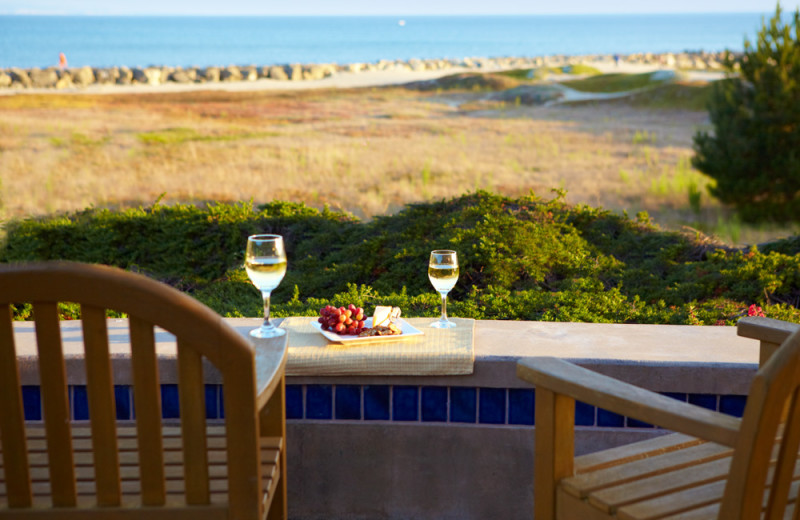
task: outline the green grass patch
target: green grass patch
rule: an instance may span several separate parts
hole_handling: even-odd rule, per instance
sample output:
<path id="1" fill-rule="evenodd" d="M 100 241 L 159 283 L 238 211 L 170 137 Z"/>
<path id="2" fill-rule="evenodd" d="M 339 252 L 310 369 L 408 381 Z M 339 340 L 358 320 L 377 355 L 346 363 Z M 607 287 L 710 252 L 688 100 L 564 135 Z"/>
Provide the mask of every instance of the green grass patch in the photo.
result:
<path id="1" fill-rule="evenodd" d="M 650 86 L 662 84 L 666 80 L 653 80 L 652 73 L 632 74 L 612 73 L 614 74 L 603 74 L 581 79 L 566 81 L 562 84 L 579 91 L 586 92 L 608 93 L 623 92 Z"/>
<path id="2" fill-rule="evenodd" d="M 644 108 L 665 109 L 678 109 L 696 111 L 705 111 L 711 91 L 711 83 L 688 83 L 680 82 L 661 85 L 645 92 L 637 93 L 628 98 L 631 105 Z"/>
<path id="3" fill-rule="evenodd" d="M 405 85 L 406 88 L 425 91 L 462 91 L 485 92 L 505 90 L 519 85 L 519 80 L 513 78 L 500 73 L 489 73 L 485 74 L 477 73 L 460 73 L 439 78 L 434 80 L 415 82 Z"/>
<path id="4" fill-rule="evenodd" d="M 594 67 L 584 64 L 576 64 L 566 67 L 565 68 L 565 72 L 570 74 L 577 75 L 586 75 L 591 76 L 600 75 L 601 71 Z"/>
<path id="5" fill-rule="evenodd" d="M 280 134 L 269 132 L 243 132 L 224 134 L 202 134 L 191 128 L 177 127 L 157 131 L 147 132 L 136 134 L 139 141 L 148 145 L 172 145 L 192 141 L 220 141 L 224 142 L 228 141 L 269 136 L 275 136 Z"/>

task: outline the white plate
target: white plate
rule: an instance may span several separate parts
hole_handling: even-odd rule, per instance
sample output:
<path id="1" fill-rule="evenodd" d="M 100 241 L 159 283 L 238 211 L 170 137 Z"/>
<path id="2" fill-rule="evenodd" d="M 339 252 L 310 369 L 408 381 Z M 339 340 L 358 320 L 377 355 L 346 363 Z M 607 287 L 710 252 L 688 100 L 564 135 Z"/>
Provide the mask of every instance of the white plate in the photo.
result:
<path id="1" fill-rule="evenodd" d="M 423 332 L 411 325 L 403 319 L 399 318 L 395 322 L 401 327 L 402 334 L 398 335 L 378 336 L 370 336 L 362 337 L 355 335 L 342 335 L 326 330 L 322 330 L 320 323 L 315 318 L 310 324 L 330 341 L 340 343 L 355 343 L 392 340 L 398 340 L 409 337 L 423 335 Z M 365 327 L 371 327 L 372 321 L 371 317 L 365 320 Z"/>

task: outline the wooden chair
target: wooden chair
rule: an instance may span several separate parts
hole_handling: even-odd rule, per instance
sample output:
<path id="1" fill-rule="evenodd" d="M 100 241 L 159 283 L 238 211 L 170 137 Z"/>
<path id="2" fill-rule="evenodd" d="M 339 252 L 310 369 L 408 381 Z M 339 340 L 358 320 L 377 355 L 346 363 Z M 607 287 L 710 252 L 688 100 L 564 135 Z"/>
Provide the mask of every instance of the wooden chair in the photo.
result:
<path id="1" fill-rule="evenodd" d="M 535 413 L 534 519 L 538 520 L 561 519 L 720 519 L 727 520 L 800 518 L 800 508 L 795 508 L 800 482 L 800 464 L 797 460 L 800 430 L 800 326 L 763 318 L 744 318 L 738 325 L 739 335 L 761 339 L 761 366 L 752 383 L 742 420 L 656 394 L 554 358 L 528 358 L 517 363 L 517 375 L 536 386 Z M 621 414 L 679 432 L 575 458 L 573 448 L 575 399 Z"/>
<path id="2" fill-rule="evenodd" d="M 185 294 L 147 278 L 109 267 L 60 262 L 0 266 L 0 437 L 2 449 L 0 471 L 0 518 L 57 518 L 61 520 L 90 518 L 205 519 L 233 519 L 286 518 L 284 390 L 285 337 L 255 348 L 211 310 Z M 25 424 L 10 304 L 32 302 L 37 344 L 44 424 Z M 57 301 L 80 303 L 89 411 L 89 425 L 71 423 Z M 129 315 L 135 425 L 117 424 L 105 309 L 115 309 Z M 174 426 L 163 423 L 154 330 L 155 325 L 176 336 L 180 422 Z M 225 424 L 210 424 L 206 419 L 203 367 L 204 359 L 215 367 L 223 379 Z"/>

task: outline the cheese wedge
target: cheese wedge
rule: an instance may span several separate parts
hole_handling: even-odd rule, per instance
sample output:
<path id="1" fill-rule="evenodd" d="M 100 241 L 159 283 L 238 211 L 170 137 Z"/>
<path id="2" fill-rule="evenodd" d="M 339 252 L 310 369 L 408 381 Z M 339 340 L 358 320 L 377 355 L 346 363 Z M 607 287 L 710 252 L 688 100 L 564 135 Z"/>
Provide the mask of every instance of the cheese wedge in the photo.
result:
<path id="1" fill-rule="evenodd" d="M 372 327 L 383 326 L 388 326 L 391 322 L 400 317 L 401 313 L 401 309 L 399 307 L 381 306 L 376 306 L 373 316 Z"/>

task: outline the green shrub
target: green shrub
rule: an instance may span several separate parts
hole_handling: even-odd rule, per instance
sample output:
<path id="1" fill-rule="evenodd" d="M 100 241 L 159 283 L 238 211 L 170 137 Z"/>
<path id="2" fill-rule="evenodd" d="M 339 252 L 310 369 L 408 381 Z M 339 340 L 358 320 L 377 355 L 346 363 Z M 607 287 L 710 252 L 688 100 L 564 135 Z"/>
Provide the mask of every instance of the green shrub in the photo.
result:
<path id="1" fill-rule="evenodd" d="M 746 38 L 744 55 L 737 63 L 729 53 L 726 59 L 726 67 L 733 73 L 735 65 L 740 65 L 740 76 L 715 83 L 708 106 L 715 133 L 699 132 L 694 138 L 695 157 L 692 162 L 696 168 L 717 181 L 708 190 L 723 203 L 735 206 L 744 221 L 771 221 L 784 222 L 800 220 L 800 94 L 800 10 L 796 11 L 790 24 L 783 24 L 779 5 L 774 17 L 760 29 L 755 47 Z"/>
<path id="2" fill-rule="evenodd" d="M 92 209 L 69 215 L 10 221 L 5 225 L 6 239 L 0 247 L 0 262 L 64 259 L 113 265 L 143 273 L 187 292 L 225 316 L 258 316 L 261 312 L 260 294 L 248 281 L 242 265 L 246 236 L 256 233 L 276 233 L 284 235 L 290 267 L 280 287 L 273 294 L 273 312 L 275 316 L 314 315 L 322 305 L 352 303 L 370 308 L 376 304 L 399 305 L 407 316 L 438 316 L 440 301 L 427 279 L 426 266 L 431 249 L 448 248 L 458 250 L 462 274 L 450 298 L 451 315 L 487 319 L 546 320 L 630 323 L 733 324 L 753 303 L 763 307 L 768 316 L 800 322 L 800 240 L 796 237 L 745 251 L 708 247 L 702 237 L 658 230 L 644 213 L 633 220 L 598 208 L 566 205 L 561 195 L 547 201 L 532 195 L 515 199 L 478 191 L 451 200 L 411 205 L 399 213 L 363 223 L 346 214 L 310 208 L 301 204 L 276 202 L 256 207 L 247 203 L 231 204 L 156 206 L 116 212 Z M 30 309 L 19 308 L 16 317 L 26 319 Z M 75 317 L 76 309 L 64 309 L 65 316 Z"/>

